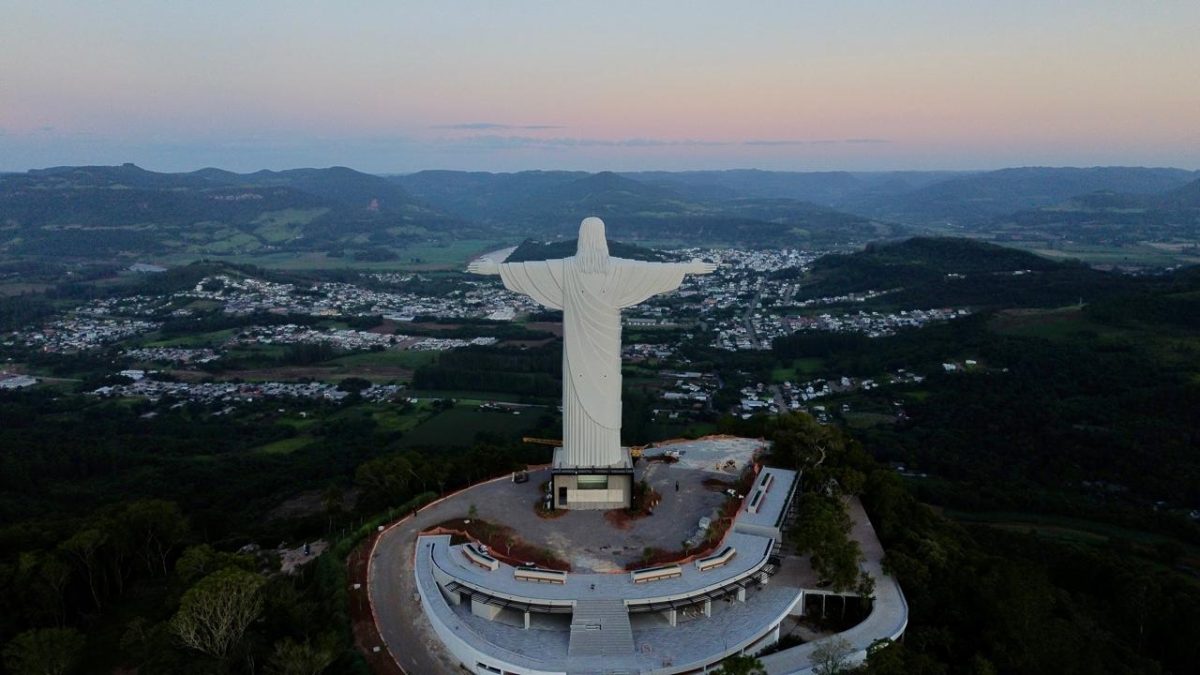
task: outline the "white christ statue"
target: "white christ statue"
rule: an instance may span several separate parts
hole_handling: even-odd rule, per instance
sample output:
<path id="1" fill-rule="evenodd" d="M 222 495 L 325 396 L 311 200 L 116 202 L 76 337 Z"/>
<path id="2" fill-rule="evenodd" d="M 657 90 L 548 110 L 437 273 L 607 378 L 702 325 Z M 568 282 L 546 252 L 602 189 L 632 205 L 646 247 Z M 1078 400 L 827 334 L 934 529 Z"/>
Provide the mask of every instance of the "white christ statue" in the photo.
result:
<path id="1" fill-rule="evenodd" d="M 581 222 L 576 255 L 561 259 L 507 263 L 481 259 L 470 263 L 467 271 L 478 274 L 499 274 L 507 289 L 531 296 L 538 304 L 564 312 L 563 389 L 563 465 L 577 467 L 609 467 L 623 464 L 627 458 L 620 445 L 621 413 L 621 333 L 620 310 L 679 287 L 685 274 L 709 274 L 717 265 L 699 260 L 683 263 L 643 262 L 609 256 L 603 221 L 591 216 Z"/>

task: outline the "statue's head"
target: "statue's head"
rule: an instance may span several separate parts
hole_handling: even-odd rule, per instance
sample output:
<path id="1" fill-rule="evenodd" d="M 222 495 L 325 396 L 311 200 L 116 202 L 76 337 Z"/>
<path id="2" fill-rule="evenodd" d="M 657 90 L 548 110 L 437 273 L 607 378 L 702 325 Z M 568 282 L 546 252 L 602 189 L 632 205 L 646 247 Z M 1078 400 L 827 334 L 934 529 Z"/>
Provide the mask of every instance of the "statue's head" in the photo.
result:
<path id="1" fill-rule="evenodd" d="M 576 257 L 576 262 L 581 272 L 607 272 L 609 254 L 605 234 L 603 221 L 596 217 L 588 217 L 582 221 L 579 232 Z"/>

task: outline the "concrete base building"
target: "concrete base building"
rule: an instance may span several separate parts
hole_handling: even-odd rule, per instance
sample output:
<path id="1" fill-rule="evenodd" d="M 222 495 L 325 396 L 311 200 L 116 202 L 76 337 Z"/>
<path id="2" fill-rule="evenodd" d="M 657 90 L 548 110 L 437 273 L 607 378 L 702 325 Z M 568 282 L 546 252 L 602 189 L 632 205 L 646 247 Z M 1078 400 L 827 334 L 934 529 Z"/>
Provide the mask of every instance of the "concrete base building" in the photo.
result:
<path id="1" fill-rule="evenodd" d="M 630 505 L 633 491 L 634 469 L 628 450 L 624 451 L 624 463 L 601 467 L 584 467 L 571 465 L 567 460 L 566 453 L 563 448 L 556 448 L 552 465 L 552 504 L 554 509 L 602 510 L 626 508 Z"/>

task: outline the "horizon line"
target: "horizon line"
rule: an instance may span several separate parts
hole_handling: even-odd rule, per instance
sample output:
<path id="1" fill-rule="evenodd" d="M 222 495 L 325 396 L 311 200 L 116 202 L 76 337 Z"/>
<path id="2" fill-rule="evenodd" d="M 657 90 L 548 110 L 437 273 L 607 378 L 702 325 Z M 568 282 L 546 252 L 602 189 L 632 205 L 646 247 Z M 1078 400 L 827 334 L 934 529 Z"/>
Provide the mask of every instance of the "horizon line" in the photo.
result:
<path id="1" fill-rule="evenodd" d="M 678 169 L 644 168 L 637 169 L 531 168 L 496 171 L 483 169 L 430 167 L 409 171 L 366 171 L 343 164 L 332 164 L 324 166 L 290 166 L 282 168 L 269 168 L 263 167 L 246 171 L 232 170 L 213 165 L 206 165 L 191 169 L 171 171 L 148 168 L 136 162 L 124 162 L 117 164 L 57 164 L 19 169 L 0 168 L 0 175 L 22 174 L 59 168 L 98 167 L 112 168 L 131 166 L 151 173 L 168 174 L 186 174 L 206 170 L 218 170 L 240 175 L 246 175 L 262 171 L 321 170 L 344 168 L 368 175 L 383 176 L 406 176 L 431 171 L 492 174 L 496 175 L 535 172 L 585 173 L 590 174 L 608 173 L 625 174 L 648 173 L 693 173 L 754 171 L 766 173 L 830 174 L 943 173 L 983 173 L 1015 169 L 1095 169 L 1114 168 L 1200 172 L 1200 164 L 1195 168 L 1167 165 L 1121 164 L 1101 164 L 1087 165 L 1065 164 L 1056 165 L 1042 164 L 1019 164 L 967 169 L 934 168 L 928 169 L 907 168 L 879 169 L 767 169 L 750 166 Z"/>

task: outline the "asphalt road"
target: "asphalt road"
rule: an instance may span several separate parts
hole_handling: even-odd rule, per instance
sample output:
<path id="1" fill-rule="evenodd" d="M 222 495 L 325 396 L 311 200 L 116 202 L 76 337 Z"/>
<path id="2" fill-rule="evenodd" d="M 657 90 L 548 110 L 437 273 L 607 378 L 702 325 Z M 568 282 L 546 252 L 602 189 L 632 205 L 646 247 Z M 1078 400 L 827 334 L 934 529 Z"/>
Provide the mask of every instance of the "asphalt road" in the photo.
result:
<path id="1" fill-rule="evenodd" d="M 456 661 L 442 646 L 420 606 L 413 570 L 415 538 L 420 531 L 450 518 L 461 516 L 462 503 L 444 499 L 422 509 L 416 516 L 407 518 L 393 525 L 378 538 L 370 561 L 367 586 L 378 629 L 395 661 L 410 675 L 448 675 L 461 672 Z M 507 476 L 496 481 L 509 481 Z"/>

